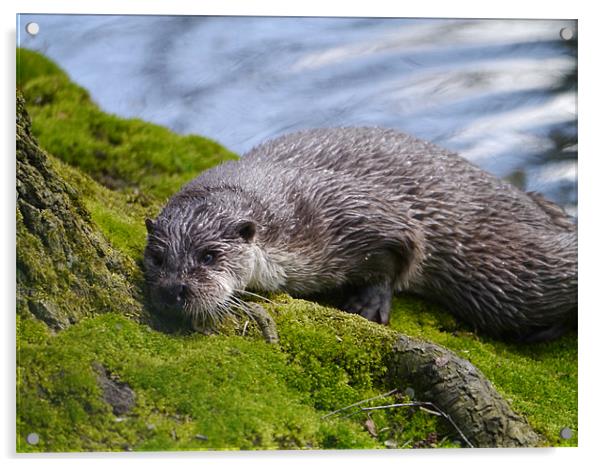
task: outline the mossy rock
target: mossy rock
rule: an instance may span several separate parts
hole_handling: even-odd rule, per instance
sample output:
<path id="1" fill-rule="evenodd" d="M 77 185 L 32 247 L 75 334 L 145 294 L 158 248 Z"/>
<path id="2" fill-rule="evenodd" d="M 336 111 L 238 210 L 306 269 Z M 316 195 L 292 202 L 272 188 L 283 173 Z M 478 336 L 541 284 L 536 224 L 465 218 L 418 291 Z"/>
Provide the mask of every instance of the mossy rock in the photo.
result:
<path id="1" fill-rule="evenodd" d="M 235 323 L 220 335 L 206 336 L 178 330 L 169 334 L 156 329 L 145 311 L 140 261 L 145 241 L 144 217 L 155 215 L 167 197 L 203 169 L 236 156 L 205 138 L 175 135 L 166 129 L 136 120 L 121 119 L 101 112 L 86 91 L 71 82 L 63 71 L 42 55 L 22 49 L 18 51 L 18 79 L 32 117 L 31 131 L 19 100 L 18 138 L 34 158 L 26 178 L 50 182 L 42 191 L 18 185 L 17 240 L 17 371 L 17 451 L 360 448 L 458 446 L 458 434 L 443 419 L 419 410 L 396 410 L 357 414 L 351 417 L 325 416 L 331 411 L 390 391 L 389 359 L 398 331 L 445 345 L 476 365 L 544 437 L 544 445 L 576 445 L 576 438 L 560 440 L 560 428 L 577 429 L 577 340 L 574 334 L 552 343 L 526 347 L 495 341 L 477 335 L 434 306 L 409 296 L 396 299 L 390 328 L 367 322 L 361 318 L 284 296 L 270 297 L 277 305 L 267 305 L 277 323 L 280 345 L 267 345 L 254 324 Z M 401 401 L 393 396 L 379 399 L 382 404 Z M 26 441 L 31 433 L 39 435 L 37 444 Z M 48 154 L 38 148 L 34 135 Z"/>

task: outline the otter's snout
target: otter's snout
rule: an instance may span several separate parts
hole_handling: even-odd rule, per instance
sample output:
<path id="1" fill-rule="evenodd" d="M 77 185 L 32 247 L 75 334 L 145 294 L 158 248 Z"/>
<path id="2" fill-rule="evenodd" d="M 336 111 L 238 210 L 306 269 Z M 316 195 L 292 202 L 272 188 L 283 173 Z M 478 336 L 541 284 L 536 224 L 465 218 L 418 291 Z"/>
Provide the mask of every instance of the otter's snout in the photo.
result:
<path id="1" fill-rule="evenodd" d="M 166 305 L 173 306 L 182 306 L 188 292 L 188 287 L 183 282 L 179 281 L 174 281 L 163 284 L 159 286 L 157 291 L 160 298 Z"/>

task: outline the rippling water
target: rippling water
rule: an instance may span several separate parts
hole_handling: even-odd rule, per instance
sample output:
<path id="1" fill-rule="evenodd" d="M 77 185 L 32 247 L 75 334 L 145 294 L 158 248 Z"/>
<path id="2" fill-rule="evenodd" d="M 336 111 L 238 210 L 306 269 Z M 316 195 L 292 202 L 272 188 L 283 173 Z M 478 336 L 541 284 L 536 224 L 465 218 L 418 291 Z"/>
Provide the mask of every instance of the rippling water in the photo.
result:
<path id="1" fill-rule="evenodd" d="M 526 189 L 540 191 L 576 216 L 577 186 L 576 40 L 561 40 L 560 29 L 569 27 L 576 35 L 577 22 L 558 20 L 475 20 L 129 16 L 23 15 L 19 21 L 19 45 L 40 51 L 58 62 L 74 80 L 88 89 L 102 109 L 126 117 L 137 117 L 170 127 L 177 132 L 205 134 L 240 154 L 266 139 L 297 129 L 325 126 L 377 125 L 399 129 L 456 151 L 485 169 Z M 30 20 L 40 24 L 40 33 L 32 38 L 22 31 Z"/>

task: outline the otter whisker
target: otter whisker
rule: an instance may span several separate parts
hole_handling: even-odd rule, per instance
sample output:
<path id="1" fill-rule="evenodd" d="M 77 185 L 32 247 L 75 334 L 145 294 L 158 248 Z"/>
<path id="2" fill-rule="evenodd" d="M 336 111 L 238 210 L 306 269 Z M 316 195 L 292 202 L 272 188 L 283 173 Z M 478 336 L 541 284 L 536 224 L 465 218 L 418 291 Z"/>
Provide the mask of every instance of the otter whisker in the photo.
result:
<path id="1" fill-rule="evenodd" d="M 236 289 L 235 287 L 234 291 L 238 293 L 249 295 L 258 298 L 262 299 L 266 301 L 271 304 L 276 305 L 276 303 L 266 297 L 256 293 L 251 292 L 247 290 L 241 289 Z"/>
<path id="2" fill-rule="evenodd" d="M 202 299 L 205 297 L 193 294 L 191 299 L 188 300 L 184 305 L 183 310 L 190 318 L 196 327 L 209 330 L 215 329 L 227 316 L 232 314 L 231 310 L 229 310 L 226 304 L 217 304 L 213 309 L 198 305 L 199 303 L 203 303 Z"/>
<path id="3" fill-rule="evenodd" d="M 215 325 L 219 324 L 222 321 L 228 316 L 232 314 L 229 308 L 224 304 L 219 304 L 212 313 L 209 313 L 208 316 L 210 316 L 212 320 Z"/>
<path id="4" fill-rule="evenodd" d="M 243 314 L 250 318 L 253 318 L 253 314 L 249 307 L 249 305 L 244 302 L 237 297 L 233 296 L 229 296 L 231 297 L 228 297 L 228 303 L 230 304 L 236 309 L 243 312 Z"/>

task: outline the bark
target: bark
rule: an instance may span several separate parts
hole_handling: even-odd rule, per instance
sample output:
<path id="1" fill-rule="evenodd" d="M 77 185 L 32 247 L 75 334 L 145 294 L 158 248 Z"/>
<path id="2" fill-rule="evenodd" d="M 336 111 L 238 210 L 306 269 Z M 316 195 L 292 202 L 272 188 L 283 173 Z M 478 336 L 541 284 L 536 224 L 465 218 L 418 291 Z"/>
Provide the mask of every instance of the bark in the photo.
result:
<path id="1" fill-rule="evenodd" d="M 439 346 L 400 335 L 395 345 L 389 366 L 389 375 L 394 385 L 411 384 L 415 392 L 416 400 L 432 402 L 455 422 L 466 437 L 475 447 L 526 447 L 539 445 L 541 440 L 524 418 L 515 413 L 507 402 L 493 387 L 483 374 L 468 361 L 460 358 L 450 351 Z"/>
<path id="2" fill-rule="evenodd" d="M 119 310 L 129 315 L 139 315 L 141 311 L 140 303 L 136 298 L 137 292 L 132 283 L 137 270 L 130 260 L 114 250 L 92 222 L 89 215 L 74 189 L 58 175 L 51 165 L 47 155 L 40 148 L 31 133 L 31 124 L 22 96 L 17 92 L 16 150 L 17 230 L 17 313 L 23 316 L 33 315 L 55 329 L 62 329 L 85 316 L 111 310 Z"/>

